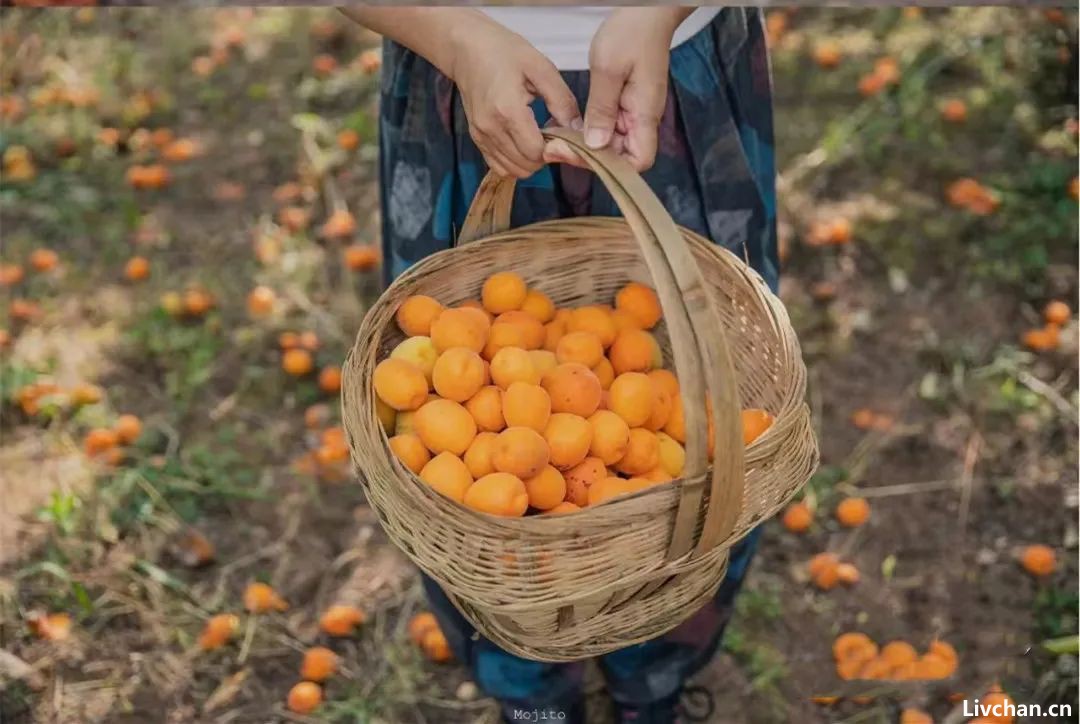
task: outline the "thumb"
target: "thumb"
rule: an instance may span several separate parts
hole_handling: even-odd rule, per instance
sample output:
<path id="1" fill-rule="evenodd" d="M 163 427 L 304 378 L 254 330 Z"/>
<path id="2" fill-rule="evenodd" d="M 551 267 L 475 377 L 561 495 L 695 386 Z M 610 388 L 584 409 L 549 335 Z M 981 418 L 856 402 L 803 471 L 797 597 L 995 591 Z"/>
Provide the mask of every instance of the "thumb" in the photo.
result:
<path id="1" fill-rule="evenodd" d="M 585 115 L 585 143 L 591 148 L 601 148 L 609 144 L 615 128 L 624 79 L 621 75 L 601 70 L 593 70 L 590 74 L 590 86 Z"/>
<path id="2" fill-rule="evenodd" d="M 560 126 L 581 129 L 581 117 L 576 98 L 553 64 L 546 62 L 535 66 L 528 71 L 527 79 L 537 94 L 543 99 L 549 113 Z"/>

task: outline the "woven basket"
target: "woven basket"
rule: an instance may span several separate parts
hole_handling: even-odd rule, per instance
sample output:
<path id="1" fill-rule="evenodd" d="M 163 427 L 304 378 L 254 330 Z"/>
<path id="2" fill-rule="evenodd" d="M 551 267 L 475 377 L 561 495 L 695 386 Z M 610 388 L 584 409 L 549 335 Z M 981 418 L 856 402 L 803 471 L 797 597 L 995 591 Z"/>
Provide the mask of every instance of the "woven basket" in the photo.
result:
<path id="1" fill-rule="evenodd" d="M 512 653 L 543 661 L 579 660 L 656 637 L 684 621 L 714 595 L 725 573 L 729 548 L 756 525 L 776 512 L 811 476 L 819 457 L 804 399 L 805 367 L 785 310 L 760 277 L 734 255 L 694 233 L 677 227 L 640 176 L 613 153 L 588 149 L 576 132 L 548 129 L 544 136 L 563 138 L 603 180 L 625 219 L 591 217 L 545 222 L 508 230 L 514 182 L 489 175 L 481 184 L 455 248 L 429 256 L 398 278 L 369 310 L 344 367 L 343 416 L 353 461 L 371 504 L 392 540 L 425 572 L 435 579 L 476 629 Z M 376 417 L 372 376 L 375 366 L 404 338 L 393 319 L 399 304 L 409 295 L 426 294 L 449 306 L 478 297 L 484 279 L 499 270 L 514 270 L 562 307 L 609 301 L 630 280 L 654 286 L 664 311 L 663 322 L 653 330 L 680 381 L 687 432 L 684 478 L 567 515 L 501 518 L 474 511 L 439 495 L 398 462 Z M 772 427 L 744 449 L 739 415 L 742 406 L 764 408 L 776 417 Z M 706 396 L 714 413 L 715 465 L 707 462 Z"/>

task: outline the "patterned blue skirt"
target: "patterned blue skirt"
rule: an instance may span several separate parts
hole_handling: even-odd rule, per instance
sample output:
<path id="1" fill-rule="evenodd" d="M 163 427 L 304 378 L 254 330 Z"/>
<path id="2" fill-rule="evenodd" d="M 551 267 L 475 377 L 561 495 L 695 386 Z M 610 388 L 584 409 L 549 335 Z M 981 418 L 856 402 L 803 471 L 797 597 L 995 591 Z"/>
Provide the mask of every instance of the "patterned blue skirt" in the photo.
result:
<path id="1" fill-rule="evenodd" d="M 757 10 L 725 7 L 708 27 L 671 51 L 669 98 L 660 124 L 658 152 L 654 167 L 642 174 L 678 224 L 713 240 L 745 259 L 776 290 L 779 270 L 776 240 L 771 81 L 761 17 Z M 487 167 L 471 139 L 459 94 L 451 81 L 420 56 L 389 40 L 384 44 L 380 123 L 380 166 L 384 268 L 390 280 L 424 257 L 451 245 Z M 631 708 L 676 698 L 687 677 L 707 662 L 715 651 L 756 546 L 760 530 L 755 530 L 733 549 L 728 574 L 712 603 L 664 637 L 603 656 L 600 662 L 614 700 L 622 707 Z M 544 716 L 565 721 L 581 721 L 582 664 L 548 664 L 517 658 L 479 636 L 432 581 L 426 578 L 425 588 L 457 658 L 470 667 L 477 684 L 488 694 L 500 700 L 507 720 Z M 591 173 L 571 166 L 546 167 L 517 184 L 512 212 L 513 226 L 569 216 L 620 215 L 610 195 Z M 589 92 L 589 72 L 574 71 L 561 74 L 584 110 Z M 541 127 L 550 119 L 541 100 L 532 106 Z"/>

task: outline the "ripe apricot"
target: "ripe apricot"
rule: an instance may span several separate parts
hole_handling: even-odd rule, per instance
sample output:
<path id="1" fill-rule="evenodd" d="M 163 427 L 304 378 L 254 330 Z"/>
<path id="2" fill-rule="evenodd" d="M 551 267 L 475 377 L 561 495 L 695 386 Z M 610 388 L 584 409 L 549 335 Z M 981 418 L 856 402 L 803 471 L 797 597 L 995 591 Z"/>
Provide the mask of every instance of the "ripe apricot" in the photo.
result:
<path id="1" fill-rule="evenodd" d="M 527 332 L 523 326 L 508 322 L 497 322 L 492 324 L 487 336 L 486 342 L 482 350 L 482 356 L 489 361 L 493 359 L 499 351 L 505 348 L 518 348 L 524 351 L 527 349 Z"/>
<path id="2" fill-rule="evenodd" d="M 424 635 L 429 631 L 440 629 L 437 620 L 433 613 L 429 612 L 422 612 L 414 615 L 410 620 L 407 627 L 407 632 L 410 639 L 415 645 L 420 645 Z"/>
<path id="3" fill-rule="evenodd" d="M 815 46 L 813 53 L 814 60 L 822 69 L 831 69 L 839 65 L 841 58 L 841 52 L 838 44 L 833 41 L 825 41 Z"/>
<path id="4" fill-rule="evenodd" d="M 810 528 L 813 519 L 813 515 L 805 501 L 801 501 L 788 506 L 782 517 L 782 522 L 785 528 L 790 531 L 796 533 L 801 533 L 806 531 Z"/>
<path id="5" fill-rule="evenodd" d="M 566 496 L 566 484 L 563 474 L 551 465 L 547 465 L 536 475 L 524 481 L 530 506 L 539 510 L 548 510 L 560 504 Z"/>
<path id="6" fill-rule="evenodd" d="M 342 251 L 342 259 L 345 266 L 352 271 L 366 271 L 375 268 L 379 263 L 381 256 L 379 249 L 368 244 L 353 244 L 345 247 Z"/>
<path id="7" fill-rule="evenodd" d="M 290 690 L 287 697 L 287 705 L 290 711 L 300 714 L 308 714 L 316 710 L 322 702 L 322 690 L 320 686 L 308 681 L 303 681 L 294 685 Z"/>
<path id="8" fill-rule="evenodd" d="M 947 678 L 955 673 L 956 667 L 955 663 L 951 663 L 933 654 L 927 654 L 920 657 L 915 663 L 915 668 L 916 678 L 924 680 L 937 680 Z"/>
<path id="9" fill-rule="evenodd" d="M 638 372 L 628 372 L 617 376 L 609 388 L 609 403 L 610 409 L 625 420 L 630 427 L 641 427 L 649 420 L 652 414 L 656 391 L 651 381 L 645 374 Z"/>
<path id="10" fill-rule="evenodd" d="M 493 324 L 511 324 L 520 328 L 524 342 L 523 347 L 527 350 L 540 349 L 543 345 L 545 334 L 544 325 L 531 315 L 519 310 L 514 310 L 500 314 L 496 317 Z"/>
<path id="11" fill-rule="evenodd" d="M 464 347 L 453 347 L 442 353 L 438 358 L 433 369 L 432 380 L 435 391 L 444 398 L 457 402 L 464 402 L 472 397 L 485 385 L 485 370 L 483 362 L 477 353 Z"/>
<path id="12" fill-rule="evenodd" d="M 453 347 L 464 347 L 478 353 L 485 349 L 489 333 L 481 324 L 474 313 L 467 309 L 444 309 L 434 320 L 430 326 L 430 336 L 436 349 L 440 354 Z"/>
<path id="13" fill-rule="evenodd" d="M 933 719 L 926 712 L 919 709 L 909 708 L 904 708 L 901 713 L 899 724 L 934 724 Z"/>
<path id="14" fill-rule="evenodd" d="M 653 383 L 668 393 L 673 400 L 679 397 L 680 387 L 676 376 L 671 370 L 661 368 L 649 371 L 647 375 Z"/>
<path id="15" fill-rule="evenodd" d="M 581 511 L 581 506 L 569 501 L 563 501 L 554 507 L 545 511 L 544 514 L 553 515 L 561 515 Z"/>
<path id="16" fill-rule="evenodd" d="M 411 433 L 406 433 L 401 435 L 396 435 L 388 439 L 389 447 L 398 459 L 414 474 L 418 474 L 432 457 L 417 434 Z"/>
<path id="17" fill-rule="evenodd" d="M 548 444 L 550 464 L 559 469 L 568 469 L 582 462 L 589 452 L 592 439 L 592 427 L 586 419 L 569 413 L 556 413 L 551 415 L 543 434 Z"/>
<path id="18" fill-rule="evenodd" d="M 837 660 L 854 659 L 860 662 L 866 662 L 878 655 L 878 647 L 868 636 L 860 632 L 850 632 L 839 635 L 834 641 L 832 648 L 833 657 Z"/>
<path id="19" fill-rule="evenodd" d="M 605 391 L 609 389 L 616 376 L 615 371 L 610 361 L 605 357 L 600 360 L 600 362 L 591 368 L 594 373 L 597 377 L 601 385 L 601 389 Z"/>
<path id="20" fill-rule="evenodd" d="M 814 585 L 823 590 L 830 590 L 839 582 L 838 567 L 840 563 L 836 554 L 825 552 L 813 556 L 808 563 L 808 571 Z"/>
<path id="21" fill-rule="evenodd" d="M 896 640 L 888 643 L 882 647 L 879 655 L 881 659 L 888 663 L 894 669 L 906 664 L 913 662 L 918 658 L 918 653 L 911 644 L 905 641 Z"/>
<path id="22" fill-rule="evenodd" d="M 342 375 L 341 368 L 336 365 L 327 365 L 319 373 L 317 382 L 320 390 L 324 392 L 333 394 L 339 392 L 341 388 Z"/>
<path id="23" fill-rule="evenodd" d="M 1056 567 L 1056 552 L 1048 546 L 1040 544 L 1026 546 L 1021 552 L 1020 562 L 1025 571 L 1036 577 L 1045 577 L 1053 573 Z"/>
<path id="24" fill-rule="evenodd" d="M 743 439 L 744 445 L 750 445 L 771 426 L 773 422 L 773 418 L 771 414 L 764 410 L 756 408 L 751 408 L 742 410 L 741 417 L 743 432 Z"/>
<path id="25" fill-rule="evenodd" d="M 504 417 L 503 408 L 503 391 L 497 387 L 489 385 L 484 387 L 465 403 L 465 408 L 473 418 L 479 430 L 490 432 L 501 432 L 507 425 Z"/>
<path id="26" fill-rule="evenodd" d="M 625 310 L 616 308 L 611 312 L 612 320 L 615 325 L 617 334 L 627 330 L 641 330 L 642 326 L 640 321 L 636 317 Z"/>
<path id="27" fill-rule="evenodd" d="M 428 394 L 428 385 L 427 380 L 420 368 L 401 359 L 390 357 L 380 362 L 376 367 L 373 374 L 373 386 L 378 397 L 397 411 L 416 410 L 426 401 Z M 286 355 L 297 353 L 305 355 L 310 364 L 310 354 L 303 350 L 287 350 Z"/>
<path id="28" fill-rule="evenodd" d="M 325 647 L 313 647 L 305 651 L 300 671 L 301 676 L 305 681 L 321 682 L 336 674 L 338 663 L 338 657 L 333 651 Z"/>
<path id="29" fill-rule="evenodd" d="M 357 223 L 354 217 L 348 210 L 342 209 L 334 210 L 324 223 L 319 227 L 319 235 L 324 238 L 341 239 L 352 236 L 355 232 L 357 227 Z"/>
<path id="30" fill-rule="evenodd" d="M 506 312 L 520 309 L 524 303 L 528 292 L 525 282 L 520 275 L 512 272 L 499 272 L 485 279 L 481 292 L 481 300 L 485 309 L 496 315 Z"/>
<path id="31" fill-rule="evenodd" d="M 544 325 L 545 337 L 541 349 L 554 353 L 560 340 L 566 333 L 566 322 L 558 320 L 554 320 Z"/>
<path id="32" fill-rule="evenodd" d="M 626 454 L 620 460 L 615 463 L 615 469 L 626 475 L 642 475 L 658 466 L 660 461 L 659 454 L 659 441 L 654 432 L 641 428 L 631 428 Z"/>
<path id="33" fill-rule="evenodd" d="M 548 322 L 555 316 L 555 307 L 553 302 L 547 295 L 540 291 L 535 289 L 529 289 L 521 307 L 521 311 L 531 316 L 543 325 Z"/>
<path id="34" fill-rule="evenodd" d="M 497 434 L 493 432 L 480 432 L 473 440 L 465 454 L 463 460 L 473 479 L 478 479 L 496 471 L 492 462 L 492 454 L 494 450 Z"/>
<path id="35" fill-rule="evenodd" d="M 650 329 L 655 326 L 660 319 L 662 314 L 661 306 L 655 291 L 646 285 L 631 281 L 616 294 L 615 303 L 616 309 L 625 311 L 635 318 L 644 329 Z"/>
<path id="36" fill-rule="evenodd" d="M 290 375 L 299 377 L 310 373 L 314 366 L 314 362 L 311 355 L 307 350 L 299 349 L 287 349 L 282 356 L 282 368 Z"/>
<path id="37" fill-rule="evenodd" d="M 616 375 L 620 375 L 626 372 L 648 372 L 654 365 L 654 360 L 658 347 L 654 338 L 646 331 L 634 329 L 630 329 L 619 333 L 609 351 L 609 358 Z"/>
<path id="38" fill-rule="evenodd" d="M 129 259 L 126 263 L 124 269 L 124 277 L 130 281 L 142 281 L 149 277 L 150 267 L 149 261 L 144 257 L 140 256 L 136 256 Z"/>
<path id="39" fill-rule="evenodd" d="M 536 350 L 530 350 L 528 353 L 529 357 L 533 364 L 534 369 L 538 375 L 538 381 L 547 372 L 558 366 L 558 362 L 554 353 L 541 349 Z"/>
<path id="40" fill-rule="evenodd" d="M 214 306 L 214 300 L 208 293 L 200 289 L 188 289 L 183 296 L 183 309 L 186 314 L 196 317 L 204 315 L 207 312 Z"/>
<path id="41" fill-rule="evenodd" d="M 523 479 L 531 478 L 538 474 L 543 467 L 549 463 L 549 450 L 547 442 L 537 431 L 524 427 L 509 427 L 498 434 L 492 457 L 493 464 L 499 472 L 509 473 Z"/>
<path id="42" fill-rule="evenodd" d="M 440 663 L 448 661 L 452 659 L 452 652 L 445 636 L 441 629 L 436 628 L 425 633 L 421 641 L 421 648 L 428 659 L 434 662 Z"/>
<path id="43" fill-rule="evenodd" d="M 1047 303 L 1043 311 L 1044 320 L 1049 324 L 1065 325 L 1071 317 L 1071 310 L 1067 303 L 1059 300 L 1054 300 Z"/>
<path id="44" fill-rule="evenodd" d="M 417 412 L 414 421 L 415 430 L 428 449 L 435 453 L 449 452 L 459 457 L 464 454 L 476 434 L 476 424 L 473 418 L 461 404 L 450 400 L 436 399 L 423 404 Z"/>
<path id="45" fill-rule="evenodd" d="M 406 298 L 398 308 L 395 315 L 395 320 L 400 329 L 408 336 L 429 336 L 432 323 L 443 311 L 443 305 L 433 298 L 425 295 L 416 295 Z"/>
<path id="46" fill-rule="evenodd" d="M 868 519 L 870 515 L 870 505 L 866 499 L 858 497 L 850 497 L 840 502 L 837 507 L 835 512 L 837 520 L 845 527 L 853 528 L 863 525 Z"/>
<path id="47" fill-rule="evenodd" d="M 398 344 L 390 353 L 390 358 L 402 360 L 411 363 L 421 370 L 430 386 L 435 365 L 439 355 L 429 337 L 422 335 L 407 338 Z"/>
<path id="48" fill-rule="evenodd" d="M 566 329 L 567 333 L 578 332 L 590 332 L 596 335 L 604 349 L 609 348 L 616 338 L 616 329 L 609 310 L 599 305 L 591 305 L 572 310 L 569 316 Z"/>
<path id="49" fill-rule="evenodd" d="M 21 282 L 24 277 L 24 270 L 20 265 L 8 263 L 0 264 L 0 286 L 13 286 Z"/>
<path id="50" fill-rule="evenodd" d="M 495 316 L 488 312 L 479 301 L 469 299 L 459 304 L 456 308 L 473 310 L 472 313 L 477 320 L 485 329 L 489 329 L 494 322 Z"/>
<path id="51" fill-rule="evenodd" d="M 449 452 L 440 452 L 422 467 L 418 477 L 441 494 L 459 503 L 463 501 L 467 490 L 473 483 L 473 478 L 467 466 L 460 458 Z"/>
<path id="52" fill-rule="evenodd" d="M 591 332 L 579 331 L 566 333 L 558 342 L 555 352 L 556 358 L 559 363 L 578 363 L 590 368 L 596 366 L 604 357 L 604 351 L 599 338 Z"/>
<path id="53" fill-rule="evenodd" d="M 208 619 L 198 639 L 198 645 L 203 651 L 212 650 L 222 647 L 232 638 L 239 626 L 239 618 L 233 614 L 219 614 Z"/>
<path id="54" fill-rule="evenodd" d="M 90 430 L 86 435 L 84 439 L 84 451 L 89 456 L 95 456 L 106 452 L 110 449 L 116 447 L 119 442 L 119 437 L 114 430 L 103 428 L 96 428 Z"/>
<path id="55" fill-rule="evenodd" d="M 51 271 L 57 267 L 59 260 L 58 254 L 54 250 L 43 248 L 37 248 L 31 252 L 28 261 L 31 268 L 38 272 L 46 272 Z"/>
<path id="56" fill-rule="evenodd" d="M 566 471 L 563 474 L 567 489 L 566 500 L 580 507 L 588 506 L 588 490 L 593 484 L 609 475 L 604 463 L 599 457 L 586 457 L 582 462 Z"/>
<path id="57" fill-rule="evenodd" d="M 523 516 L 529 506 L 529 496 L 524 483 L 518 476 L 505 472 L 497 472 L 482 477 L 470 486 L 466 492 L 463 501 L 465 505 L 476 510 L 498 516 L 517 517 Z"/>
<path id="58" fill-rule="evenodd" d="M 113 428 L 116 434 L 117 439 L 120 444 L 132 444 L 139 438 L 142 432 L 142 422 L 138 417 L 132 414 L 122 414 L 117 420 Z"/>
<path id="59" fill-rule="evenodd" d="M 685 462 L 685 450 L 679 442 L 664 432 L 656 432 L 658 442 L 660 466 L 672 479 L 681 477 Z"/>
<path id="60" fill-rule="evenodd" d="M 666 424 L 670 416 L 674 403 L 671 397 L 665 388 L 655 383 L 650 379 L 653 389 L 653 400 L 652 409 L 649 418 L 642 426 L 655 432 L 660 431 Z M 710 434 L 711 432 L 711 419 L 710 421 Z"/>
<path id="61" fill-rule="evenodd" d="M 594 506 L 613 498 L 635 492 L 643 488 L 638 482 L 617 477 L 608 477 L 599 480 L 588 488 L 588 506 Z"/>
<path id="62" fill-rule="evenodd" d="M 252 582 L 246 588 L 243 595 L 244 608 L 251 613 L 264 613 L 272 611 L 284 611 L 288 609 L 288 603 L 279 596 L 273 588 L 267 584 L 259 582 Z"/>
<path id="63" fill-rule="evenodd" d="M 599 405 L 602 390 L 599 379 L 587 366 L 574 363 L 561 364 L 543 376 L 541 384 L 551 397 L 552 412 L 567 412 L 587 418 L 593 414 Z"/>
<path id="64" fill-rule="evenodd" d="M 963 100 L 953 98 L 945 101 L 941 108 L 942 117 L 947 121 L 951 123 L 964 123 L 967 119 L 967 107 Z"/>
<path id="65" fill-rule="evenodd" d="M 537 385 L 541 379 L 533 364 L 532 359 L 526 349 L 514 346 L 500 348 L 490 360 L 490 371 L 492 380 L 496 386 L 506 390 L 514 383 L 521 382 L 531 385 Z M 493 331 L 502 325 L 495 323 Z"/>
<path id="66" fill-rule="evenodd" d="M 506 425 L 513 427 L 527 427 L 542 433 L 545 429 L 551 416 L 551 402 L 548 393 L 538 385 L 525 382 L 512 382 L 502 395 L 503 413 Z M 515 348 L 508 348 L 502 352 L 510 351 Z"/>
<path id="67" fill-rule="evenodd" d="M 87 383 L 80 383 L 73 388 L 71 392 L 72 401 L 77 405 L 85 405 L 94 404 L 100 401 L 103 397 L 103 392 L 101 388 L 95 385 Z"/>
<path id="68" fill-rule="evenodd" d="M 624 420 L 612 411 L 606 410 L 598 410 L 587 419 L 592 431 L 589 454 L 601 461 L 603 465 L 613 465 L 626 454 L 630 439 L 630 428 Z"/>

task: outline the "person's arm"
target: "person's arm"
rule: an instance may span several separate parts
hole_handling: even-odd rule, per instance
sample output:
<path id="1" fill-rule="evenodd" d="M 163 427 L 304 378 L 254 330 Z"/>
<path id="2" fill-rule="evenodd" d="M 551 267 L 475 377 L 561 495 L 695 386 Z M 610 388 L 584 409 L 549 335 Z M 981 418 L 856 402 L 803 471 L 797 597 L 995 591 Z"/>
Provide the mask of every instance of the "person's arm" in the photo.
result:
<path id="1" fill-rule="evenodd" d="M 621 7 L 611 13 L 594 36 L 590 50 L 590 91 L 585 113 L 585 141 L 592 149 L 609 146 L 628 159 L 637 170 L 642 171 L 652 166 L 657 149 L 658 126 L 666 105 L 671 40 L 677 27 L 693 12 L 694 7 Z M 552 141 L 545 150 L 545 160 L 581 164 L 568 147 L 560 141 Z"/>
<path id="2" fill-rule="evenodd" d="M 537 96 L 542 96 L 551 115 L 559 125 L 581 128 L 581 119 L 576 100 L 553 64 L 522 37 L 513 33 L 480 11 L 468 8 L 432 7 L 359 7 L 341 8 L 345 15 L 374 31 L 403 45 L 429 61 L 456 84 L 461 94 L 471 136 L 491 169 L 499 174 L 526 178 L 543 164 L 544 142 L 529 104 Z"/>

